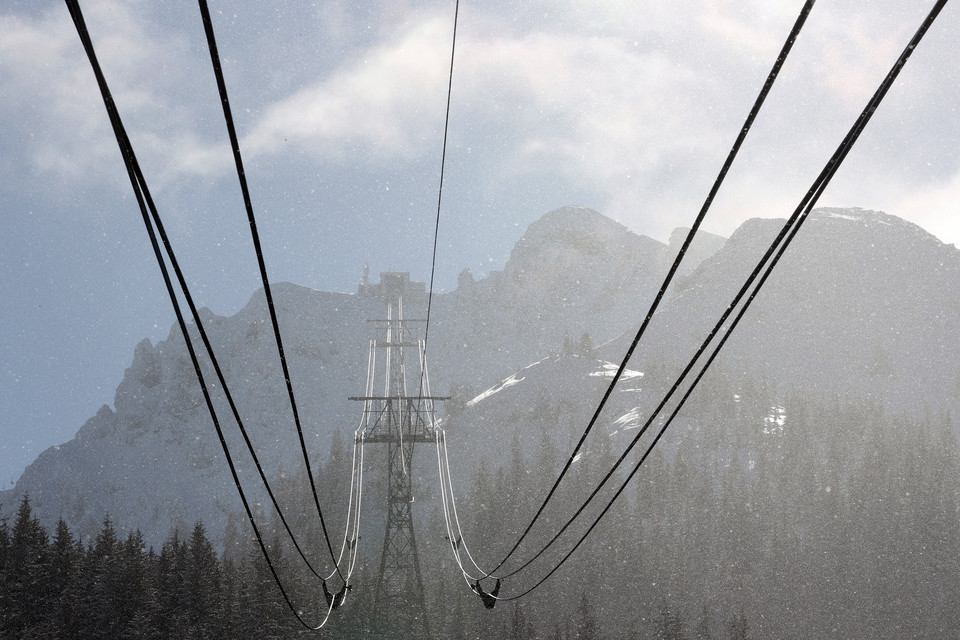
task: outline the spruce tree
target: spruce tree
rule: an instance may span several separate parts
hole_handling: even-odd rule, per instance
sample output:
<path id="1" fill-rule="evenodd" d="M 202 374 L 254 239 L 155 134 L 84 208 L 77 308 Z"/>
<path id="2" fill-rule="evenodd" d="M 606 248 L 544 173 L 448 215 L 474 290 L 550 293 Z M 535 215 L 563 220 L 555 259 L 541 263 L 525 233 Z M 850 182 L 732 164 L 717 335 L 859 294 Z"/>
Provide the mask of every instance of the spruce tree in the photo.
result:
<path id="1" fill-rule="evenodd" d="M 510 640 L 531 640 L 537 637 L 532 623 L 527 619 L 522 605 L 518 605 L 514 607 L 506 637 Z"/>
<path id="2" fill-rule="evenodd" d="M 705 604 L 702 610 L 701 617 L 698 623 L 694 636 L 694 640 L 713 640 L 713 636 L 711 631 L 712 623 L 712 617 L 709 609 Z"/>
<path id="3" fill-rule="evenodd" d="M 749 640 L 749 626 L 743 609 L 741 608 L 739 612 L 732 617 L 729 626 L 729 640 Z"/>
<path id="4" fill-rule="evenodd" d="M 601 637 L 596 616 L 594 605 L 590 600 L 586 592 L 581 592 L 580 600 L 577 609 L 577 616 L 572 637 L 577 640 L 600 640 Z"/>
<path id="5" fill-rule="evenodd" d="M 11 533 L 6 565 L 4 569 L 5 578 L 4 611 L 1 629 L 7 632 L 10 637 L 22 637 L 31 633 L 42 624 L 51 604 L 48 557 L 48 538 L 46 532 L 32 513 L 29 497 L 25 495 L 21 501 Z"/>
<path id="6" fill-rule="evenodd" d="M 55 600 L 54 610 L 49 613 L 55 620 L 55 627 L 62 629 L 69 626 L 69 618 L 67 614 L 69 610 L 70 590 L 73 583 L 78 577 L 83 557 L 82 547 L 78 547 L 77 543 L 62 517 L 58 522 L 50 550 L 49 560 L 50 564 L 49 572 L 50 590 Z"/>
<path id="7" fill-rule="evenodd" d="M 182 637 L 186 635 L 189 625 L 186 614 L 188 597 L 186 589 L 186 577 L 188 557 L 187 544 L 180 539 L 179 531 L 175 529 L 161 550 L 158 562 L 158 618 L 157 623 L 165 637 Z"/>
<path id="8" fill-rule="evenodd" d="M 141 638 L 145 631 L 145 625 L 149 624 L 149 615 L 154 607 L 154 595 L 144 550 L 145 545 L 142 533 L 137 530 L 129 533 L 126 539 L 118 549 L 119 560 L 117 582 L 118 610 L 117 614 L 123 621 L 123 629 L 120 638 Z"/>
<path id="9" fill-rule="evenodd" d="M 100 531 L 95 539 L 91 554 L 91 570 L 93 574 L 93 601 L 91 605 L 95 607 L 95 612 L 92 616 L 93 628 L 103 637 L 119 637 L 132 614 L 128 609 L 128 595 L 125 591 L 123 578 L 124 566 L 123 549 L 109 516 L 105 517 Z"/>
<path id="10" fill-rule="evenodd" d="M 10 605 L 8 593 L 10 581 L 9 576 L 8 565 L 10 553 L 10 534 L 7 519 L 4 517 L 0 519 L 0 630 L 6 629 L 7 612 Z"/>
<path id="11" fill-rule="evenodd" d="M 196 522 L 188 545 L 188 563 L 186 575 L 187 619 L 195 638 L 215 638 L 218 634 L 217 623 L 222 607 L 222 588 L 220 567 L 211 541 L 207 538 L 205 528 L 201 522 Z"/>
<path id="12" fill-rule="evenodd" d="M 679 612 L 669 605 L 669 603 L 664 599 L 661 604 L 659 616 L 657 623 L 657 640 L 686 640 L 685 626 L 682 617 Z"/>

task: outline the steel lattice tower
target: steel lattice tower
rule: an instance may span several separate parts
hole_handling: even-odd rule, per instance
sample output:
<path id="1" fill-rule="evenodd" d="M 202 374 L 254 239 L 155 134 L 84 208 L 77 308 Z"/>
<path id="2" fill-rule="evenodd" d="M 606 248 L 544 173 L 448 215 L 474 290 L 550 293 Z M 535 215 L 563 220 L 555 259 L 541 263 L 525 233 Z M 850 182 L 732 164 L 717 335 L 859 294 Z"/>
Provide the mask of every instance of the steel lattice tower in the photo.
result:
<path id="1" fill-rule="evenodd" d="M 409 289 L 409 275 L 405 273 L 383 273 L 380 285 L 368 286 L 368 292 L 387 300 L 387 319 L 371 321 L 377 325 L 376 339 L 371 340 L 368 364 L 368 394 L 374 388 L 383 388 L 383 394 L 350 398 L 364 402 L 363 422 L 357 433 L 361 445 L 383 443 L 387 450 L 387 515 L 379 573 L 375 589 L 373 621 L 392 637 L 431 638 L 413 523 L 412 507 L 414 502 L 411 467 L 415 444 L 435 442 L 434 401 L 445 399 L 431 396 L 424 357 L 424 343 L 416 337 L 415 325 L 423 321 L 403 319 L 403 293 Z M 413 393 L 408 393 L 408 365 L 404 351 L 414 351 L 418 357 L 411 370 L 417 373 L 409 379 Z"/>

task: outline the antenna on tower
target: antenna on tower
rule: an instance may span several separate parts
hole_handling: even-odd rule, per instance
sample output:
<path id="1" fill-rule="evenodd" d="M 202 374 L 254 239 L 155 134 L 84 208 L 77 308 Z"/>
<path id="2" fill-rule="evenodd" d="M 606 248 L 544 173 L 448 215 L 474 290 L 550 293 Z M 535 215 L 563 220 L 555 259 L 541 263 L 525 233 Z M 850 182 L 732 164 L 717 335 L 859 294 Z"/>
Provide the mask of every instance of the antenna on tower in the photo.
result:
<path id="1" fill-rule="evenodd" d="M 381 628 L 372 631 L 388 633 L 390 637 L 431 638 L 413 523 L 412 509 L 414 502 L 411 470 L 415 443 L 436 443 L 434 402 L 449 399 L 431 395 L 425 360 L 424 341 L 417 336 L 417 326 L 425 321 L 404 319 L 403 314 L 404 302 L 422 303 L 425 298 L 424 284 L 410 281 L 409 272 L 380 273 L 380 283 L 371 285 L 366 279 L 359 293 L 384 300 L 386 307 L 386 319 L 369 321 L 376 326 L 375 338 L 370 341 L 368 364 L 369 389 L 383 389 L 383 394 L 349 398 L 364 403 L 362 422 L 356 440 L 363 445 L 385 444 L 387 449 L 387 516 L 379 572 L 375 589 L 373 624 Z M 408 369 L 414 384 L 413 394 L 408 394 L 407 384 Z M 408 353 L 416 350 L 416 362 L 409 362 Z"/>

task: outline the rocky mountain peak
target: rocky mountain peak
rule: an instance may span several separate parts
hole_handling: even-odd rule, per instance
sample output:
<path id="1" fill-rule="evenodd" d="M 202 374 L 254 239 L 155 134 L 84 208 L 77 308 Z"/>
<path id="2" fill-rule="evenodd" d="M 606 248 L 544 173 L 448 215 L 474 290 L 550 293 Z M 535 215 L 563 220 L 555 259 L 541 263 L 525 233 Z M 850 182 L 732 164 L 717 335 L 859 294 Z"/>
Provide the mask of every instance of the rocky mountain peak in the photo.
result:
<path id="1" fill-rule="evenodd" d="M 721 356 L 726 369 L 769 378 L 780 387 L 868 395 L 902 407 L 956 408 L 960 399 L 957 335 L 960 331 L 960 253 L 916 226 L 886 214 L 855 209 L 824 209 L 814 212 Z M 622 354 L 664 272 L 671 247 L 639 235 L 585 207 L 566 207 L 549 213 L 528 228 L 503 271 L 478 280 L 465 273 L 456 292 L 437 296 L 430 350 L 431 384 L 442 395 L 455 388 L 481 390 L 518 372 L 516 392 L 526 376 L 539 379 L 537 390 L 518 397 L 518 405 L 554 408 L 566 378 L 573 389 L 585 377 L 597 382 L 596 356 L 614 363 Z M 95 534 L 107 513 L 119 529 L 140 528 L 151 543 L 161 542 L 175 525 L 184 528 L 201 518 L 212 532 L 222 531 L 228 513 L 236 509 L 237 497 L 177 328 L 166 341 L 139 343 L 112 408 L 104 407 L 81 428 L 74 440 L 45 451 L 25 472 L 13 490 L 0 493 L 0 504 L 9 512 L 28 491 L 37 516 L 50 526 L 61 516 L 85 539 Z M 358 407 L 347 399 L 364 391 L 370 319 L 382 317 L 382 302 L 366 296 L 328 293 L 282 283 L 273 289 L 309 449 L 322 457 L 335 430 L 355 427 Z M 296 437 L 262 293 L 256 293 L 247 306 L 229 319 L 205 314 L 204 322 L 257 450 L 271 470 L 296 468 Z M 657 360 L 662 375 L 700 341 L 782 224 L 782 220 L 749 220 L 727 241 L 707 234 L 688 259 L 690 268 L 711 251 L 716 251 L 668 294 L 637 355 Z M 598 345 L 575 356 L 556 357 L 570 341 Z M 504 441 L 503 420 L 491 417 L 487 442 Z M 238 431 L 229 419 L 226 433 L 232 450 L 243 447 Z M 256 485 L 249 460 L 240 456 L 244 482 Z M 656 374 L 642 377 L 644 385 L 656 384 Z M 682 229 L 671 238 L 674 251 L 681 240 Z M 225 406 L 218 389 L 214 401 Z"/>
<path id="2" fill-rule="evenodd" d="M 529 269 L 535 265 L 548 266 L 561 255 L 594 258 L 616 259 L 645 252 L 650 253 L 661 252 L 665 249 L 662 244 L 644 236 L 638 236 L 619 223 L 589 208 L 580 206 L 569 206 L 553 210 L 532 223 L 513 249 L 505 271 L 514 272 Z"/>

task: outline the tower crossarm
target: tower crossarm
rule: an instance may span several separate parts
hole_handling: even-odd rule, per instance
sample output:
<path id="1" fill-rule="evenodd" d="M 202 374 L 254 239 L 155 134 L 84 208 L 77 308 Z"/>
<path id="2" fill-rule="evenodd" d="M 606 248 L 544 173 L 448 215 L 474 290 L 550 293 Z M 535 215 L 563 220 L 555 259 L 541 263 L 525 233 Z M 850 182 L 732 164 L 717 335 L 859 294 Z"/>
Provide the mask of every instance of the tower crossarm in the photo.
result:
<path id="1" fill-rule="evenodd" d="M 431 638 L 413 523 L 413 478 L 414 450 L 422 443 L 436 442 L 435 403 L 450 397 L 431 395 L 424 340 L 417 339 L 416 325 L 425 321 L 403 319 L 403 296 L 423 288 L 409 282 L 409 273 L 381 273 L 381 284 L 370 284 L 366 277 L 361 292 L 383 298 L 387 304 L 386 320 L 374 320 L 375 330 L 369 346 L 366 395 L 348 398 L 364 403 L 362 421 L 357 433 L 357 442 L 363 446 L 375 444 L 386 453 L 385 475 L 387 512 L 380 565 L 374 592 L 373 625 L 390 634 L 375 633 L 375 637 L 402 637 Z"/>
<path id="2" fill-rule="evenodd" d="M 409 396 L 400 395 L 396 396 L 371 396 L 349 397 L 348 400 L 357 401 L 385 401 L 389 400 L 396 401 L 415 401 L 419 400 L 442 401 L 449 400 L 451 396 Z"/>

